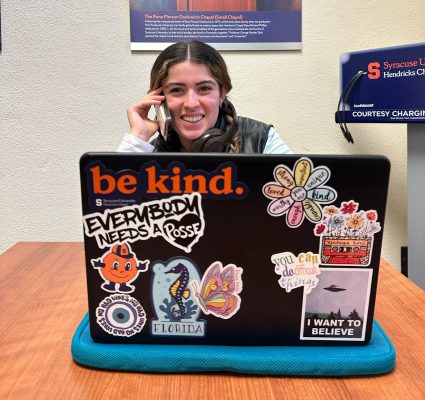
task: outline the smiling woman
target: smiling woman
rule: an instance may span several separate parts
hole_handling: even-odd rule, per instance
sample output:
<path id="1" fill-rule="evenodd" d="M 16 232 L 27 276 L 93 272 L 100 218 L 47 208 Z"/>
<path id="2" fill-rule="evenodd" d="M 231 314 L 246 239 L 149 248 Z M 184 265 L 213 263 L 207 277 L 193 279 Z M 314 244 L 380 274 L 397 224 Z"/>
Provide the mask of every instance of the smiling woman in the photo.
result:
<path id="1" fill-rule="evenodd" d="M 222 56 L 212 47 L 202 42 L 192 41 L 173 44 L 160 53 L 152 68 L 149 94 L 145 98 L 129 107 L 127 113 L 131 131 L 124 136 L 118 151 L 161 152 L 218 152 L 241 153 L 270 153 L 281 154 L 290 153 L 290 149 L 281 139 L 272 126 L 249 118 L 238 117 L 234 108 L 226 96 L 233 86 Z M 163 114 L 169 113 L 172 122 L 168 126 L 148 117 L 151 107 L 164 107 Z M 154 138 L 157 131 L 161 133 Z"/>
<path id="2" fill-rule="evenodd" d="M 223 103 L 226 92 L 225 88 L 220 88 L 216 80 L 212 78 L 208 68 L 204 65 L 196 64 L 190 61 L 186 61 L 169 67 L 167 76 L 163 81 L 163 90 L 173 123 L 173 127 L 179 134 L 180 141 L 184 149 L 189 150 L 191 142 L 196 139 L 209 129 L 214 127 L 219 115 L 219 104 Z"/>

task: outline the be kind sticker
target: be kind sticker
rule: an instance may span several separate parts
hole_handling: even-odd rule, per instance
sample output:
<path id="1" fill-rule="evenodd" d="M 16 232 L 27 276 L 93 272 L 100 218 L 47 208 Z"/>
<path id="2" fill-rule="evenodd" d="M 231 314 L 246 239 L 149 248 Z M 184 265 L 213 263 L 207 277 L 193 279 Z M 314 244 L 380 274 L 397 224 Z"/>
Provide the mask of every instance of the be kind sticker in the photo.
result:
<path id="1" fill-rule="evenodd" d="M 310 159 L 303 157 L 296 162 L 293 170 L 284 165 L 278 165 L 274 170 L 274 177 L 275 181 L 267 183 L 263 187 L 263 194 L 268 198 L 272 200 L 267 209 L 268 213 L 274 217 L 278 217 L 286 215 L 286 222 L 289 227 L 294 228 L 299 227 L 306 217 L 310 222 L 317 223 L 321 220 L 323 215 L 321 205 L 331 203 L 337 198 L 337 192 L 332 188 L 325 185 L 331 175 L 329 168 L 325 166 L 313 167 L 313 163 Z"/>

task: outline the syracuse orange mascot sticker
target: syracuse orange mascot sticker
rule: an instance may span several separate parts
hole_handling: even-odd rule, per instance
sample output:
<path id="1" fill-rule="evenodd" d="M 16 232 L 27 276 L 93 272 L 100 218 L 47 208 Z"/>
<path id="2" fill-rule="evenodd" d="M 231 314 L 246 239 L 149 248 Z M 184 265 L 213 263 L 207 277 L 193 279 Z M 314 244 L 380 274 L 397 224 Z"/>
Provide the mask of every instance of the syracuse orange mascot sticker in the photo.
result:
<path id="1" fill-rule="evenodd" d="M 117 292 L 122 293 L 131 293 L 135 290 L 134 286 L 129 284 L 132 282 L 138 277 L 139 273 L 147 271 L 149 265 L 149 261 L 139 261 L 132 252 L 131 247 L 126 243 L 121 244 L 115 244 L 110 251 L 107 252 L 99 259 L 92 260 L 93 267 L 97 269 L 105 282 L 101 286 L 103 290 L 113 293 Z"/>

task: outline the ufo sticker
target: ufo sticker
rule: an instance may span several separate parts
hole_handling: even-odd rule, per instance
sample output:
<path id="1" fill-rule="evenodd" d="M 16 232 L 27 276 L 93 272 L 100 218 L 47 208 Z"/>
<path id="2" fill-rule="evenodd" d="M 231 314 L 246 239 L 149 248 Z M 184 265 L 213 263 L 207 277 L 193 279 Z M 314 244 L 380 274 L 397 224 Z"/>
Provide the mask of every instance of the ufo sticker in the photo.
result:
<path id="1" fill-rule="evenodd" d="M 352 269 L 321 268 L 320 279 L 316 287 L 312 289 L 310 294 L 304 292 L 303 305 L 303 316 L 301 324 L 300 335 L 300 340 L 343 340 L 364 341 L 368 317 L 368 308 L 371 288 L 372 270 L 350 268 Z"/>

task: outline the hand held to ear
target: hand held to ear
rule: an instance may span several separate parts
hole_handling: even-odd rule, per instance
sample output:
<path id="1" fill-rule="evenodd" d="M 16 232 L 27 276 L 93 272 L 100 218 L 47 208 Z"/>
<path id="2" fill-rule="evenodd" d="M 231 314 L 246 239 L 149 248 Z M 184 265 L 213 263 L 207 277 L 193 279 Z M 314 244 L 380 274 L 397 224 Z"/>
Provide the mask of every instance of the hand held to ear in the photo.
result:
<path id="1" fill-rule="evenodd" d="M 148 118 L 148 114 L 151 107 L 160 104 L 165 101 L 165 97 L 162 93 L 162 88 L 157 88 L 149 93 L 145 98 L 140 101 L 129 106 L 127 110 L 127 115 L 130 127 L 129 133 L 145 141 L 149 141 L 152 136 L 158 131 L 158 122 Z"/>

